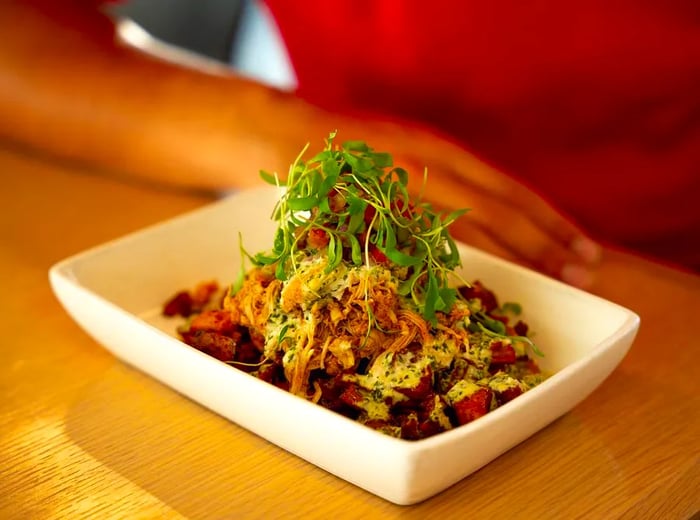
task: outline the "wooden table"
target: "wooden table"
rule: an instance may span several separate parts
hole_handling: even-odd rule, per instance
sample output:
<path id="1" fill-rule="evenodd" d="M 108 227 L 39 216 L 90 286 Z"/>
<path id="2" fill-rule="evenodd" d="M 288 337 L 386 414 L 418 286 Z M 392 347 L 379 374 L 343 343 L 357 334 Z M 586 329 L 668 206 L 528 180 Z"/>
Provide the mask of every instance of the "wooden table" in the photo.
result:
<path id="1" fill-rule="evenodd" d="M 208 199 L 130 185 L 0 148 L 2 226 L 0 230 L 0 269 L 2 273 L 0 396 L 0 518 L 416 518 L 574 518 L 685 519 L 700 509 L 700 329 L 700 277 L 682 273 L 618 252 L 608 251 L 594 292 L 636 311 L 641 317 L 641 331 L 627 358 L 596 392 L 568 414 L 468 478 L 428 501 L 409 507 L 396 506 L 367 493 L 291 455 L 197 405 L 116 359 L 87 337 L 65 313 L 52 294 L 46 276 L 51 264 L 73 253 L 207 203 Z"/>

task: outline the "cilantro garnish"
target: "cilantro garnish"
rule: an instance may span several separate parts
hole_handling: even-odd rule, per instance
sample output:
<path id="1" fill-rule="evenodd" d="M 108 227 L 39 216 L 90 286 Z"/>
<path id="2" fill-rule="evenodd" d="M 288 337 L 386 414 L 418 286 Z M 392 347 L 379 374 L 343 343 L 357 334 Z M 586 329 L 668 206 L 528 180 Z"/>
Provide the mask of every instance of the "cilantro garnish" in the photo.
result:
<path id="1" fill-rule="evenodd" d="M 446 213 L 435 212 L 429 203 L 409 196 L 407 170 L 394 166 L 391 154 L 374 151 L 363 141 L 348 141 L 337 147 L 333 142 L 337 134 L 331 133 L 323 150 L 308 161 L 302 160 L 308 144 L 293 163 L 285 180 L 262 170 L 260 175 L 267 183 L 287 187 L 274 209 L 272 218 L 279 222 L 271 252 L 251 257 L 257 265 L 274 265 L 277 279 L 285 280 L 296 271 L 299 261 L 313 252 L 325 250 L 328 260 L 326 272 L 330 274 L 343 260 L 357 266 L 384 263 L 392 270 L 400 281 L 399 294 L 411 299 L 426 320 L 435 323 L 437 311 L 450 311 L 458 292 L 448 285 L 448 278 L 460 264 L 458 249 L 447 228 L 468 209 L 462 209 Z"/>

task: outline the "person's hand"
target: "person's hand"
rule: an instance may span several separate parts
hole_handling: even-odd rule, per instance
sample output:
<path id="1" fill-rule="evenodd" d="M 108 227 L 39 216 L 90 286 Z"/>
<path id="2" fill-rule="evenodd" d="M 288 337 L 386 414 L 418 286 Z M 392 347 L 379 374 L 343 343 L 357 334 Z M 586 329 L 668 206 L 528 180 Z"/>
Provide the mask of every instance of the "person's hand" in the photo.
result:
<path id="1" fill-rule="evenodd" d="M 338 130 L 338 140 L 362 139 L 376 150 L 389 152 L 412 176 L 411 185 L 416 193 L 421 189 L 425 167 L 430 172 L 424 196 L 437 207 L 445 209 L 473 208 L 451 228 L 456 238 L 581 287 L 589 286 L 600 250 L 584 234 L 537 195 L 432 130 L 401 122 L 383 120 L 375 115 L 341 114 L 316 108 L 292 94 L 278 91 L 230 73 L 170 62 L 120 42 L 112 21 L 91 2 L 65 3 L 33 2 L 0 3 L 0 29 L 7 44 L 0 47 L 0 100 L 0 136 L 95 169 L 151 184 L 187 189 L 220 191 L 263 183 L 256 173 L 261 169 L 283 174 L 306 142 L 321 144 L 331 131 Z M 22 27 L 9 21 L 22 18 Z M 45 49 L 37 57 L 36 48 Z"/>
<path id="2" fill-rule="evenodd" d="M 466 243 L 537 270 L 578 287 L 587 288 L 592 284 L 602 249 L 569 220 L 534 192 L 511 177 L 500 172 L 479 160 L 461 147 L 430 131 L 411 126 L 364 122 L 362 134 L 348 135 L 340 130 L 338 138 L 362 139 L 377 151 L 387 151 L 393 155 L 395 165 L 403 167 L 412 174 L 411 183 L 414 192 L 423 188 L 423 174 L 426 167 L 428 174 L 423 196 L 435 206 L 449 210 L 467 207 L 471 210 L 451 227 L 452 236 Z"/>

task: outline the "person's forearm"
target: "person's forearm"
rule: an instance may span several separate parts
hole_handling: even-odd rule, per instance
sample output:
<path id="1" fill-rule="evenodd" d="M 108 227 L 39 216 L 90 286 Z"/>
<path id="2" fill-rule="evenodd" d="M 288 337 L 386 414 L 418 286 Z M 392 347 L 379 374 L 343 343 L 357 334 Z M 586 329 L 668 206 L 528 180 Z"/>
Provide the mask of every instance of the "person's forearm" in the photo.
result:
<path id="1" fill-rule="evenodd" d="M 305 144 L 326 138 L 330 132 L 338 128 L 341 140 L 362 139 L 379 151 L 390 151 L 398 164 L 410 171 L 412 190 L 421 191 L 424 167 L 428 167 L 432 176 L 423 193 L 429 201 L 446 210 L 468 206 L 474 209 L 454 230 L 459 238 L 581 286 L 587 285 L 601 252 L 572 223 L 523 185 L 486 164 L 439 132 L 413 122 L 390 120 L 376 114 L 326 113 L 292 96 L 228 74 L 211 74 L 171 64 L 116 42 L 111 20 L 95 11 L 82 12 L 75 5 L 86 5 L 87 0 L 74 0 L 75 13 L 68 10 L 72 0 L 26 0 L 20 3 L 0 2 L 0 137 L 133 178 L 181 187 L 216 190 L 262 183 L 257 173 L 261 169 L 278 172 L 284 179 L 289 166 Z M 60 5 L 52 15 L 64 18 L 58 23 L 44 11 L 28 7 L 33 1 Z"/>
<path id="2" fill-rule="evenodd" d="M 111 20 L 99 12 L 73 12 L 67 4 L 52 10 L 30 6 L 25 2 L 0 4 L 0 32 L 4 36 L 0 49 L 0 137 L 67 158 L 75 159 L 97 167 L 157 182 L 165 181 L 180 186 L 214 188 L 248 185 L 259 182 L 257 172 L 259 168 L 283 169 L 309 136 L 299 135 L 297 140 L 282 134 L 301 107 L 299 101 L 290 96 L 228 74 L 209 74 L 169 63 L 145 54 L 116 40 Z M 288 140 L 289 150 L 280 149 Z"/>

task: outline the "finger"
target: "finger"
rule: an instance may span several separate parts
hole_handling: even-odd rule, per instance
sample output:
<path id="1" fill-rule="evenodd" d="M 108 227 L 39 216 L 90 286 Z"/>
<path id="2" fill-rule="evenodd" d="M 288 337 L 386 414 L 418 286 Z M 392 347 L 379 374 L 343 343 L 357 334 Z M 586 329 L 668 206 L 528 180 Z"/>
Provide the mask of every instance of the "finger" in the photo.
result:
<path id="1" fill-rule="evenodd" d="M 584 234 L 582 230 L 569 219 L 564 216 L 534 190 L 503 173 L 496 170 L 485 164 L 480 164 L 472 160 L 461 160 L 467 164 L 458 164 L 459 172 L 463 172 L 463 168 L 470 167 L 474 169 L 470 175 L 462 174 L 462 178 L 473 190 L 498 199 L 506 205 L 520 209 L 538 227 L 544 230 L 553 238 L 564 245 L 577 256 L 580 262 L 586 265 L 594 266 L 599 262 L 601 254 L 601 248 L 592 240 Z M 474 182 L 474 173 L 478 173 L 478 182 Z"/>
<path id="2" fill-rule="evenodd" d="M 560 213 L 531 187 L 500 171 L 468 151 L 460 144 L 452 142 L 446 136 L 436 139 L 412 139 L 410 150 L 415 158 L 431 157 L 430 168 L 444 173 L 448 172 L 470 186 L 473 190 L 499 199 L 503 202 L 521 209 L 535 224 L 543 229 L 556 240 L 564 244 L 578 256 L 581 263 L 587 266 L 594 266 L 599 262 L 602 250 L 599 245 L 586 236 L 579 227 Z M 403 132 L 410 132 L 410 128 L 403 128 Z M 436 178 L 431 175 L 431 183 Z M 410 133 L 407 137 L 414 135 Z"/>
<path id="3" fill-rule="evenodd" d="M 523 258 L 517 256 L 508 249 L 492 238 L 476 224 L 464 218 L 455 222 L 450 228 L 453 235 L 456 239 L 466 244 L 527 268 L 543 272 L 537 265 L 527 261 Z M 574 263 L 563 265 L 559 272 L 559 277 L 552 273 L 547 273 L 571 285 L 584 289 L 590 289 L 594 284 L 596 277 L 596 270 Z"/>
<path id="4" fill-rule="evenodd" d="M 494 255 L 506 260 L 524 265 L 523 260 L 519 258 L 508 249 L 496 241 L 483 230 L 467 218 L 460 218 L 450 226 L 450 234 L 457 240 L 467 245 Z"/>
<path id="5" fill-rule="evenodd" d="M 556 240 L 538 225 L 518 211 L 497 201 L 491 201 L 480 210 L 477 206 L 473 214 L 473 222 L 480 227 L 499 244 L 513 253 L 516 257 L 540 271 L 554 277 L 581 288 L 589 288 L 594 281 L 594 268 L 580 259 L 576 252 L 572 251 L 570 247 Z"/>
<path id="6" fill-rule="evenodd" d="M 448 175 L 439 174 L 433 176 L 426 186 L 426 197 L 443 207 L 453 209 L 465 206 L 465 201 L 469 201 L 471 211 L 456 223 L 454 229 L 466 234 L 463 221 L 468 221 L 482 231 L 481 236 L 488 236 L 489 240 L 485 247 L 502 257 L 511 259 L 579 287 L 588 288 L 593 281 L 594 271 L 587 262 L 582 260 L 577 252 L 571 249 L 571 244 L 561 241 L 524 214 L 519 208 L 508 204 Z"/>

